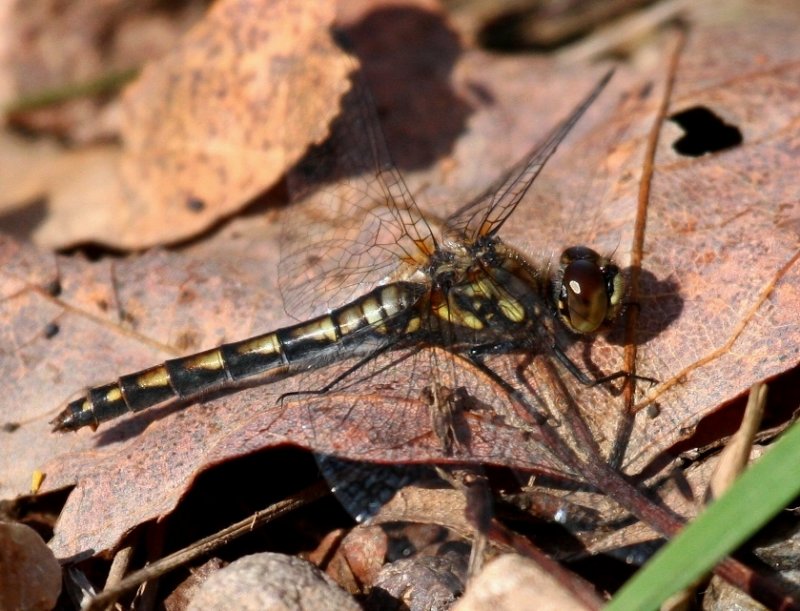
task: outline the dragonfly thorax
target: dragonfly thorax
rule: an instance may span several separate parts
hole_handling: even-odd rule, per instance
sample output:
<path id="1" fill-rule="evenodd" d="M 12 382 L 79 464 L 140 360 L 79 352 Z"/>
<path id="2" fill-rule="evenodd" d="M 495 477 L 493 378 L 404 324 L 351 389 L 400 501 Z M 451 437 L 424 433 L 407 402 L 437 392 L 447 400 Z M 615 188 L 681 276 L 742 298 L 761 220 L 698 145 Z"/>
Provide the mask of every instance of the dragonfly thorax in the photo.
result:
<path id="1" fill-rule="evenodd" d="M 493 334 L 513 331 L 543 320 L 546 313 L 554 313 L 567 329 L 577 334 L 591 334 L 613 321 L 621 307 L 625 286 L 619 268 L 609 259 L 584 246 L 570 247 L 562 253 L 557 271 L 550 279 L 520 253 L 495 238 L 485 238 L 471 246 L 453 245 L 447 250 L 435 252 L 430 270 L 431 284 L 431 309 L 436 316 L 452 325 L 464 327 L 474 332 Z"/>
<path id="2" fill-rule="evenodd" d="M 530 266 L 524 263 L 520 255 L 496 239 L 487 239 L 473 245 L 450 249 L 440 255 L 432 269 L 431 309 L 434 315 L 452 325 L 466 328 L 473 332 L 485 332 L 492 335 L 518 329 L 542 314 L 545 307 L 541 282 Z"/>

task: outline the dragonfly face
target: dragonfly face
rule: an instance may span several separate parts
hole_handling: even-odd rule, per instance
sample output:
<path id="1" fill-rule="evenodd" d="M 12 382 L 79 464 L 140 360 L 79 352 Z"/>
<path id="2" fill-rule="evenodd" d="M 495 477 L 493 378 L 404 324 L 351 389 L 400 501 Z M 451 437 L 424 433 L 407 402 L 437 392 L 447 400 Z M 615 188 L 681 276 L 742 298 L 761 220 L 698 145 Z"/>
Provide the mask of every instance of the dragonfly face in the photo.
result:
<path id="1" fill-rule="evenodd" d="M 560 318 L 567 327 L 578 333 L 592 333 L 615 318 L 622 304 L 622 297 L 624 293 L 624 283 L 618 267 L 607 258 L 601 256 L 591 249 L 583 246 L 567 248 L 561 255 L 559 271 L 553 284 L 554 300 Z"/>

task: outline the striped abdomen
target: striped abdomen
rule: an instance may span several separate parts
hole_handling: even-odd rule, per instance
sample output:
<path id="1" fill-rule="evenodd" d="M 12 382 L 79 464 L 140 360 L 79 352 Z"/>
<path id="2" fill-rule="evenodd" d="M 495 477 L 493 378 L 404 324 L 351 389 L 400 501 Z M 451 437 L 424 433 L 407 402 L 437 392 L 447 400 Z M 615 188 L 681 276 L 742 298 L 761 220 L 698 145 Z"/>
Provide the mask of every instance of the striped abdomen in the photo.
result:
<path id="1" fill-rule="evenodd" d="M 399 282 L 380 287 L 329 314 L 242 341 L 227 344 L 189 356 L 168 360 L 162 364 L 121 377 L 115 382 L 90 389 L 86 395 L 68 404 L 52 423 L 55 431 L 76 430 L 86 425 L 95 427 L 101 422 L 115 418 L 129 411 L 137 412 L 172 399 L 191 397 L 212 388 L 221 388 L 245 378 L 270 372 L 276 376 L 289 372 L 299 365 L 318 360 L 322 354 L 336 351 L 335 358 L 344 358 L 358 352 L 359 338 L 370 339 L 379 338 L 384 342 L 405 334 L 419 323 L 414 307 L 427 288 L 423 285 L 405 282 Z"/>

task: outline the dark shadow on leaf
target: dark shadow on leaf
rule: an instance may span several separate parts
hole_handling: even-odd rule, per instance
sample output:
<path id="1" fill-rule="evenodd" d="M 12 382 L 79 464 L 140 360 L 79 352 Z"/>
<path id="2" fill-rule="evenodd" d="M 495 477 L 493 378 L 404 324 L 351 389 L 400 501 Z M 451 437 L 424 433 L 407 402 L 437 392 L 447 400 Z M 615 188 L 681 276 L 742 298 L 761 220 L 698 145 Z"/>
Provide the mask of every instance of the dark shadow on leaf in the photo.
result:
<path id="1" fill-rule="evenodd" d="M 644 269 L 640 272 L 639 281 L 639 297 L 637 303 L 628 302 L 626 309 L 639 308 L 636 336 L 633 340 L 636 345 L 646 344 L 655 338 L 677 320 L 683 310 L 684 300 L 680 294 L 680 285 L 673 276 L 660 280 L 650 272 Z M 624 346 L 627 342 L 625 335 L 625 311 L 617 323 L 607 332 L 606 339 L 610 344 Z M 630 269 L 622 271 L 626 278 L 630 278 Z"/>
<path id="2" fill-rule="evenodd" d="M 310 453 L 294 446 L 282 446 L 261 451 L 222 462 L 204 470 L 198 475 L 170 520 L 168 551 L 177 550 L 251 515 L 313 484 L 319 477 L 316 465 Z M 240 557 L 236 554 L 254 553 L 268 539 L 273 549 L 295 554 L 300 549 L 312 549 L 325 529 L 347 526 L 351 522 L 331 497 L 286 515 L 254 532 L 252 537 L 245 537 L 229 543 L 218 552 L 226 559 Z M 297 520 L 303 527 L 286 528 Z"/>
<path id="3" fill-rule="evenodd" d="M 7 234 L 11 235 L 20 240 L 30 240 L 35 231 L 44 223 L 48 215 L 48 207 L 46 198 L 42 197 L 37 197 L 0 215 L 0 231 Z"/>
<path id="4" fill-rule="evenodd" d="M 391 8 L 371 12 L 360 21 L 337 31 L 337 38 L 346 50 L 359 58 L 363 68 L 351 78 L 357 86 L 342 99 L 343 111 L 330 128 L 337 142 L 320 147 L 336 153 L 336 171 L 317 172 L 319 186 L 331 180 L 338 181 L 359 173 L 372 170 L 388 161 L 378 150 L 377 158 L 369 146 L 384 136 L 389 146 L 391 161 L 404 172 L 430 167 L 437 160 L 449 154 L 457 138 L 463 131 L 472 108 L 452 91 L 449 77 L 461 51 L 457 36 L 437 14 L 406 8 Z M 372 140 L 359 132 L 365 123 L 375 131 Z M 317 150 L 310 153 L 315 164 L 325 157 Z M 308 164 L 308 160 L 301 160 L 298 165 L 301 169 Z M 347 161 L 342 161 L 341 149 L 346 150 Z M 364 96 L 372 99 L 365 105 Z M 374 109 L 369 108 L 369 102 L 374 102 Z"/>
<path id="5" fill-rule="evenodd" d="M 449 28 L 440 15 L 416 9 L 395 7 L 370 12 L 360 21 L 345 28 L 343 32 L 352 43 L 352 51 L 362 62 L 364 76 L 376 103 L 377 114 L 387 138 L 392 156 L 398 168 L 404 171 L 428 167 L 437 160 L 448 155 L 458 135 L 463 131 L 471 111 L 469 105 L 455 94 L 450 83 L 451 73 L 461 52 L 457 34 Z"/>

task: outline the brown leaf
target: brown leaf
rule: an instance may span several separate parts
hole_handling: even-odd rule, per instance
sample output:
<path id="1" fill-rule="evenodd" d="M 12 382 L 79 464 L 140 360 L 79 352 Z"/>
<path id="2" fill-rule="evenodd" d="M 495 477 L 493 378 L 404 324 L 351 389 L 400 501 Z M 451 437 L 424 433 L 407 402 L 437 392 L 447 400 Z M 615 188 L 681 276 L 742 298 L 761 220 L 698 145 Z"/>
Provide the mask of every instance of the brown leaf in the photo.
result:
<path id="1" fill-rule="evenodd" d="M 54 263 L 46 260 L 19 269 L 20 247 L 7 243 L 3 262 L 12 269 L 3 277 L 13 288 L 2 303 L 17 349 L 0 363 L 16 387 L 0 400 L 4 420 L 24 424 L 7 436 L 15 461 L 4 465 L 15 477 L 0 480 L 28 485 L 22 476 L 52 456 L 45 485 L 51 489 L 79 482 L 65 508 L 53 545 L 60 555 L 112 548 L 124 533 L 140 523 L 171 511 L 201 470 L 244 453 L 287 442 L 380 462 L 461 459 L 546 470 L 559 465 L 535 440 L 521 439 L 510 412 L 486 378 L 466 368 L 449 374 L 492 410 L 476 409 L 465 422 L 472 438 L 469 456 L 446 457 L 431 430 L 428 405 L 408 387 L 408 378 L 424 379 L 430 351 L 372 394 L 338 395 L 321 402 L 275 404 L 280 393 L 332 378 L 339 369 L 217 398 L 179 412 L 162 408 L 72 436 L 48 437 L 45 422 L 83 384 L 100 383 L 173 354 L 187 352 L 287 324 L 276 288 L 278 238 L 274 217 L 292 223 L 299 205 L 261 219 L 240 219 L 217 236 L 180 254 L 155 252 L 138 259 L 90 264 L 70 258 L 59 259 L 64 294 L 55 299 L 39 289 Z M 743 146 L 696 159 L 679 156 L 669 145 L 680 136 L 675 126 L 656 122 L 667 79 L 671 37 L 655 42 L 637 68 L 620 69 L 609 89 L 554 158 L 504 232 L 504 238 L 547 262 L 572 241 L 589 242 L 629 265 L 646 138 L 655 123 L 661 133 L 653 191 L 644 211 L 647 219 L 643 285 L 638 287 L 639 323 L 637 372 L 660 380 L 651 391 L 662 411 L 655 419 L 639 411 L 625 454 L 626 469 L 637 472 L 690 432 L 694 424 L 757 381 L 797 364 L 797 196 L 792 161 L 797 153 L 791 126 L 800 111 L 784 77 L 795 65 L 782 58 L 764 68 L 761 61 L 777 38 L 743 34 L 769 18 L 756 12 L 738 26 L 750 46 L 726 73 L 717 62 L 687 67 L 687 86 L 680 71 L 670 113 L 702 102 L 746 133 Z M 426 171 L 411 171 L 406 177 L 413 190 L 431 184 L 424 194 L 435 217 L 441 217 L 485 186 L 564 115 L 594 82 L 598 69 L 565 72 L 540 59 L 498 59 L 475 52 L 464 54 L 455 67 L 455 92 L 473 104 L 464 136 L 451 144 L 453 153 Z M 580 408 L 606 454 L 619 444 L 616 431 L 626 403 L 604 388 L 582 389 L 568 379 L 564 382 L 578 394 Z M 622 367 L 622 339 L 613 335 L 590 346 L 578 341 L 568 349 L 574 361 L 609 373 Z M 564 407 L 535 363 L 524 372 L 559 421 Z M 722 44 L 717 26 L 698 18 L 691 45 Z M 737 103 L 756 99 L 770 98 L 768 115 Z M 602 163 L 606 184 L 594 190 L 592 159 Z M 46 340 L 40 332 L 54 318 L 61 325 L 59 334 Z M 512 362 L 499 372 L 516 381 Z"/>
<path id="2" fill-rule="evenodd" d="M 0 30 L 6 45 L 0 61 L 0 104 L 4 109 L 11 104 L 6 120 L 30 132 L 45 133 L 66 141 L 86 143 L 117 136 L 117 127 L 113 121 L 107 124 L 103 116 L 115 114 L 116 97 L 96 94 L 100 84 L 114 82 L 115 78 L 166 52 L 203 9 L 198 2 L 188 2 L 165 11 L 157 2 L 144 1 L 131 4 L 121 0 L 111 0 L 101 3 L 79 0 L 65 4 L 47 0 L 40 2 L 9 2 L 0 19 Z M 91 94 L 76 95 L 82 88 L 93 90 Z"/>
<path id="3" fill-rule="evenodd" d="M 34 230 L 40 243 L 59 248 L 84 242 L 96 242 L 123 249 L 134 249 L 183 240 L 196 234 L 239 209 L 273 185 L 312 142 L 323 140 L 330 118 L 337 112 L 339 98 L 349 85 L 345 77 L 354 65 L 336 50 L 327 29 L 333 18 L 333 6 L 326 2 L 271 2 L 264 0 L 229 0 L 220 2 L 163 58 L 148 65 L 123 97 L 122 150 L 107 149 L 104 156 L 72 160 L 72 177 L 97 176 L 103 179 L 77 191 L 64 182 L 48 185 L 55 206 L 51 215 Z M 289 126 L 303 125 L 303 132 L 292 133 Z M 58 165 L 49 171 L 57 176 L 64 173 Z"/>
<path id="4" fill-rule="evenodd" d="M 648 395 L 648 402 L 657 402 L 664 416 L 641 424 L 631 435 L 629 465 L 635 470 L 652 458 L 654 446 L 667 447 L 670 442 L 688 436 L 703 416 L 723 403 L 745 393 L 751 384 L 777 375 L 796 365 L 800 359 L 797 315 L 800 298 L 800 204 L 796 182 L 790 169 L 800 153 L 795 125 L 800 110 L 795 91 L 800 74 L 785 44 L 791 28 L 777 4 L 771 11 L 750 7 L 736 23 L 719 24 L 714 11 L 702 11 L 682 59 L 669 109 L 670 115 L 697 106 L 705 106 L 728 124 L 737 126 L 743 133 L 743 146 L 693 159 L 678 155 L 672 146 L 681 135 L 673 123 L 665 123 L 656 156 L 656 174 L 648 206 L 644 265 L 658 279 L 674 279 L 683 303 L 679 318 L 640 347 L 640 374 L 656 376 L 661 381 Z M 676 303 L 648 281 L 641 289 L 641 311 L 653 310 L 667 316 Z M 653 334 L 657 316 L 643 318 L 639 334 L 645 339 Z"/>
<path id="5" fill-rule="evenodd" d="M 237 209 L 271 185 L 298 159 L 309 143 L 321 140 L 347 86 L 345 77 L 351 66 L 337 53 L 326 29 L 333 17 L 333 6 L 327 2 L 266 2 L 258 0 L 231 0 L 215 4 L 205 19 L 193 29 L 169 55 L 147 69 L 125 96 L 123 134 L 125 146 L 121 177 L 128 192 L 128 215 L 119 244 L 137 247 L 189 237 Z M 303 125 L 305 133 L 290 133 L 286 126 Z M 311 103 L 297 104 L 297 99 L 308 97 Z M 303 111 L 303 117 L 292 116 Z"/>

